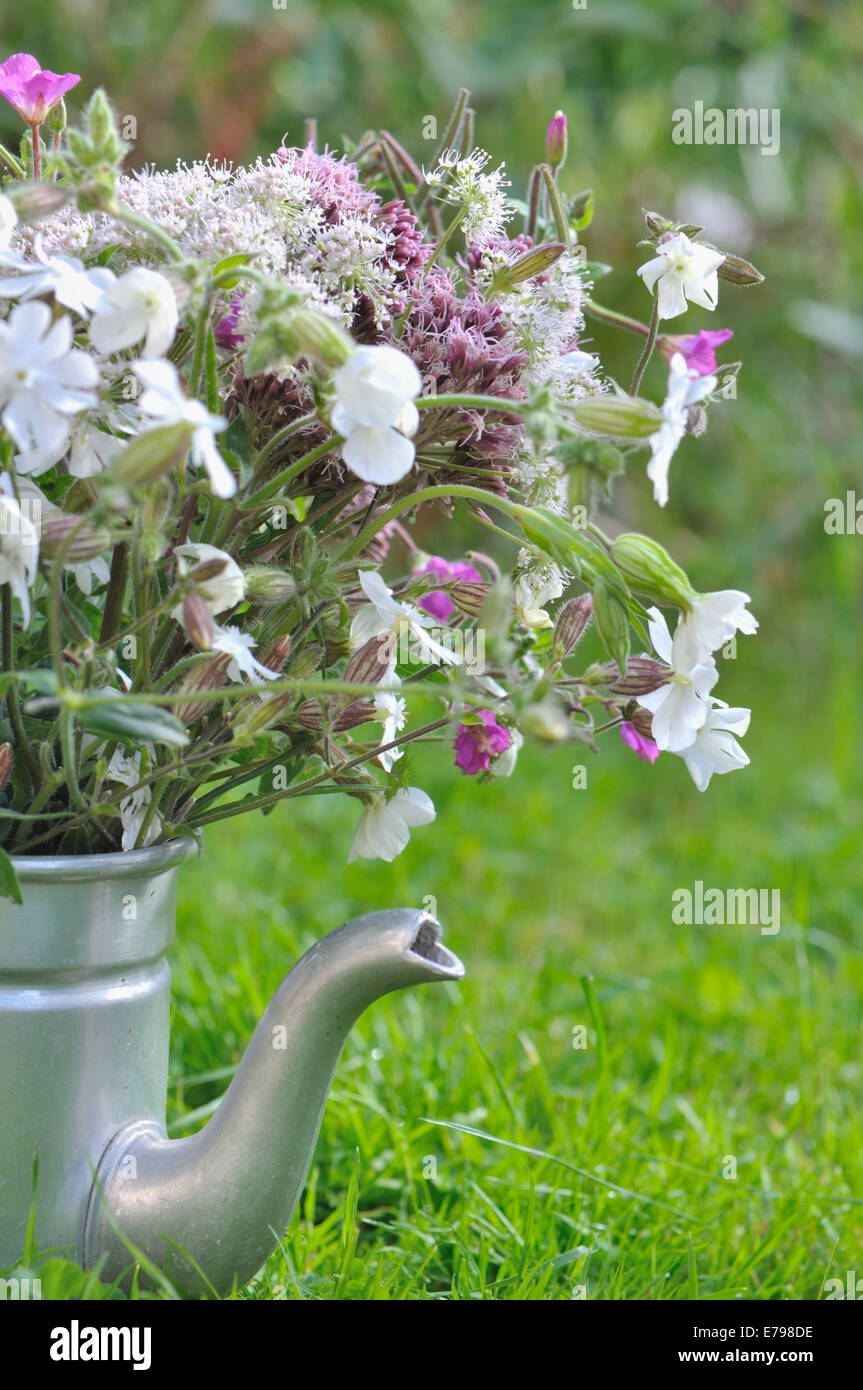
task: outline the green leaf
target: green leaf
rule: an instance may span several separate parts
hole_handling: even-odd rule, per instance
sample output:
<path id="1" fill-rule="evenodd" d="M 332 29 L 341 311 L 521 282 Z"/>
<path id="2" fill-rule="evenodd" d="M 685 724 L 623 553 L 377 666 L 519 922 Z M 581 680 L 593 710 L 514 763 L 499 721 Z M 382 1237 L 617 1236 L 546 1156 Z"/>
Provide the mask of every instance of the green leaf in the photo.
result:
<path id="1" fill-rule="evenodd" d="M 0 848 L 0 897 L 9 898 L 18 905 L 22 905 L 22 895 L 13 864 L 6 851 Z"/>
<path id="2" fill-rule="evenodd" d="M 128 697 L 118 695 L 109 702 L 90 706 L 84 705 L 74 711 L 86 731 L 140 746 L 150 743 L 159 743 L 179 747 L 187 745 L 189 738 L 180 720 L 161 707 L 128 699 Z"/>

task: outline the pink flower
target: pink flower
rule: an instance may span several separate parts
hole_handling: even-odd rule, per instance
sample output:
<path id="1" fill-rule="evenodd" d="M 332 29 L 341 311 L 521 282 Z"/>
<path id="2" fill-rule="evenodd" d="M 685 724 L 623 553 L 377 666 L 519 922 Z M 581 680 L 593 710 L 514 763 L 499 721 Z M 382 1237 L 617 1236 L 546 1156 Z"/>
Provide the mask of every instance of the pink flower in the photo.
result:
<path id="1" fill-rule="evenodd" d="M 413 572 L 417 574 L 433 574 L 448 582 L 456 580 L 471 582 L 482 582 L 482 576 L 474 567 L 465 562 L 450 562 L 439 556 L 430 556 L 422 567 Z M 418 600 L 418 607 L 441 622 L 447 622 L 455 610 L 455 606 L 447 593 L 442 590 L 433 590 Z"/>
<path id="2" fill-rule="evenodd" d="M 214 328 L 214 337 L 219 346 L 231 350 L 238 348 L 244 341 L 244 336 L 236 332 L 242 303 L 241 298 L 238 296 L 233 298 L 224 316 L 219 319 Z"/>
<path id="3" fill-rule="evenodd" d="M 467 776 L 488 770 L 491 759 L 508 749 L 512 740 L 512 731 L 496 723 L 493 712 L 489 710 L 478 710 L 478 715 L 482 722 L 477 724 L 461 724 L 458 729 L 455 744 L 455 763 Z"/>
<path id="4" fill-rule="evenodd" d="M 80 82 L 81 76 L 69 73 L 61 75 L 40 68 L 38 61 L 32 54 L 19 53 L 11 56 L 0 65 L 0 95 L 10 103 L 26 123 L 32 126 L 41 125 L 51 110 L 69 90 Z"/>
<path id="5" fill-rule="evenodd" d="M 683 355 L 688 369 L 693 370 L 701 376 L 711 375 L 717 366 L 714 348 L 729 340 L 733 335 L 732 330 L 703 330 L 694 335 L 663 335 L 659 344 L 661 354 L 670 363 L 672 356 L 678 352 Z"/>
<path id="6" fill-rule="evenodd" d="M 560 167 L 565 161 L 567 150 L 567 120 L 565 115 L 562 111 L 558 110 L 548 126 L 546 140 L 546 155 L 548 164 L 554 169 Z"/>
<path id="7" fill-rule="evenodd" d="M 631 722 L 623 722 L 620 726 L 621 737 L 624 743 L 636 752 L 642 762 L 649 759 L 651 765 L 659 755 L 660 750 L 653 740 L 640 734 Z"/>

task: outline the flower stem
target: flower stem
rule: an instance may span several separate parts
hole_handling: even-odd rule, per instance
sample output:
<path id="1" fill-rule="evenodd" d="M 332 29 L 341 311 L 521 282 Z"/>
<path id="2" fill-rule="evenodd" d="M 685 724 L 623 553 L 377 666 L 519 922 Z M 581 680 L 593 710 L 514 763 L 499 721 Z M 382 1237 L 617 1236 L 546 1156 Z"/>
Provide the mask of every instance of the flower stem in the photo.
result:
<path id="1" fill-rule="evenodd" d="M 7 166 L 14 176 L 22 179 L 26 177 L 26 171 L 24 166 L 17 157 L 10 152 L 7 148 L 0 143 L 0 158 Z"/>
<path id="2" fill-rule="evenodd" d="M 647 337 L 650 329 L 639 321 L 600 305 L 586 297 L 582 302 L 585 312 L 591 317 L 618 327 L 624 328 Z"/>
<path id="3" fill-rule="evenodd" d="M 29 773 L 34 792 L 37 792 L 40 784 L 40 773 L 37 761 L 33 754 L 29 738 L 24 727 L 17 690 L 11 684 L 6 697 L 10 723 L 15 736 L 16 744 L 23 757 Z M 11 673 L 14 669 L 14 656 L 12 614 L 12 594 L 9 584 L 4 584 L 2 588 L 2 666 L 4 673 Z"/>
<path id="4" fill-rule="evenodd" d="M 646 367 L 653 352 L 656 340 L 659 320 L 659 301 L 657 295 L 654 301 L 654 305 L 648 330 L 647 339 L 641 356 L 635 370 L 630 390 L 630 395 L 637 396 L 642 378 Z"/>
<path id="5" fill-rule="evenodd" d="M 42 177 L 42 165 L 40 136 L 38 124 L 31 127 L 34 177 L 36 181 L 41 181 Z"/>

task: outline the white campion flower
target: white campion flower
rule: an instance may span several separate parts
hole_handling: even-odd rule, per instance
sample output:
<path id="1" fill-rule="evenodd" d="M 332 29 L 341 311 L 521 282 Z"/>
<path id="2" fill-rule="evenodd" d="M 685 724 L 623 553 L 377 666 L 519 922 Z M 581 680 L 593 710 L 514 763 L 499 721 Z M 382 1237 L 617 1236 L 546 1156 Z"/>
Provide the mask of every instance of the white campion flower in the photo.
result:
<path id="1" fill-rule="evenodd" d="M 403 637 L 416 644 L 425 659 L 431 663 L 458 664 L 462 661 L 460 654 L 444 646 L 431 636 L 427 630 L 434 625 L 433 617 L 422 612 L 413 605 L 396 599 L 377 571 L 361 571 L 359 575 L 360 584 L 369 602 L 358 610 L 353 618 L 350 637 L 352 650 L 356 650 L 373 638 L 389 638 L 391 642 L 391 669 L 396 665 L 398 640 Z"/>
<path id="2" fill-rule="evenodd" d="M 661 408 L 662 422 L 658 430 L 647 441 L 652 449 L 646 472 L 653 484 L 655 501 L 662 507 L 668 502 L 668 477 L 671 460 L 686 431 L 688 408 L 708 395 L 717 387 L 716 376 L 701 376 L 693 369 L 689 369 L 682 354 L 676 353 L 671 357 L 666 398 Z"/>
<path id="3" fill-rule="evenodd" d="M 178 323 L 178 307 L 174 289 L 166 277 L 145 267 L 136 267 L 123 274 L 106 288 L 93 307 L 93 317 L 89 331 L 90 341 L 100 354 L 107 355 L 120 352 L 144 340 L 142 355 L 146 358 L 157 358 L 165 354 L 173 341 Z"/>
<path id="4" fill-rule="evenodd" d="M 50 293 L 58 303 L 86 319 L 106 289 L 114 283 L 115 277 L 112 271 L 106 267 L 86 268 L 78 258 L 45 253 L 38 234 L 34 242 L 35 263 L 11 250 L 0 251 L 0 266 L 17 271 L 15 276 L 0 278 L 0 297 L 24 300 L 33 299 Z"/>
<path id="5" fill-rule="evenodd" d="M 679 753 L 684 760 L 696 787 L 701 791 L 706 790 L 712 776 L 726 773 L 748 765 L 750 760 L 734 736 L 742 737 L 748 729 L 751 713 L 748 708 L 730 708 L 716 699 L 702 726 L 698 731 L 693 743 Z"/>
<path id="6" fill-rule="evenodd" d="M 691 242 L 685 234 L 680 233 L 656 247 L 657 255 L 637 269 L 650 292 L 656 287 L 658 306 L 658 316 L 661 320 L 673 318 L 686 311 L 687 301 L 713 311 L 718 301 L 718 268 L 726 259 L 725 254 L 698 243 Z"/>
<path id="7" fill-rule="evenodd" d="M 0 418 L 20 451 L 55 451 L 68 440 L 70 427 L 68 417 L 95 406 L 99 374 L 95 363 L 85 352 L 72 348 L 72 324 L 67 315 L 54 322 L 48 305 L 35 301 L 16 306 L 7 320 L 0 322 Z"/>
<path id="8" fill-rule="evenodd" d="M 13 203 L 4 195 L 0 193 L 0 251 L 5 251 L 8 247 L 18 222 L 17 213 Z"/>
<path id="9" fill-rule="evenodd" d="M 406 700 L 395 693 L 395 688 L 399 687 L 402 681 L 394 671 L 386 676 L 380 685 L 391 688 L 377 690 L 374 699 L 375 717 L 382 722 L 381 745 L 390 744 L 399 732 L 403 730 L 406 724 Z M 378 761 L 388 773 L 403 754 L 401 750 L 395 747 L 384 750 L 378 756 Z"/>
<path id="10" fill-rule="evenodd" d="M 92 594 L 94 584 L 102 585 L 107 583 L 110 577 L 110 570 L 107 562 L 101 555 L 87 560 L 73 563 L 65 562 L 63 567 L 71 572 L 81 593 L 88 597 Z"/>
<path id="11" fill-rule="evenodd" d="M 751 597 L 743 591 L 730 589 L 699 594 L 690 603 L 675 632 L 675 639 L 680 641 L 680 650 L 693 662 L 703 659 L 724 645 L 738 630 L 745 635 L 752 635 L 758 631 L 758 621 L 746 607 Z"/>
<path id="12" fill-rule="evenodd" d="M 124 852 L 134 849 L 152 798 L 152 788 L 148 785 L 131 792 L 119 802 L 119 808 L 122 831 L 121 845 Z M 118 747 L 114 752 L 106 770 L 106 780 L 133 788 L 141 779 L 141 756 L 140 752 L 127 756 Z M 144 839 L 144 847 L 153 843 L 161 832 L 161 824 L 158 814 L 154 814 Z"/>
<path id="13" fill-rule="evenodd" d="M 528 628 L 535 631 L 551 628 L 555 625 L 544 605 L 563 595 L 564 585 L 562 572 L 553 564 L 534 566 L 517 574 L 515 588 L 515 608 L 517 617 Z M 519 561 L 529 561 L 529 556 L 522 550 L 519 554 Z"/>
<path id="14" fill-rule="evenodd" d="M 14 597 L 20 601 L 25 629 L 30 627 L 31 616 L 30 590 L 36 577 L 39 552 L 39 535 L 36 527 L 11 493 L 11 480 L 8 474 L 4 474 L 0 486 L 0 572 L 0 585 L 8 584 Z"/>
<path id="15" fill-rule="evenodd" d="M 410 471 L 416 455 L 411 439 L 419 425 L 419 414 L 413 400 L 421 391 L 422 381 L 416 366 L 406 354 L 390 345 L 359 347 L 333 377 L 336 399 L 331 418 L 332 426 L 344 439 L 341 451 L 345 464 L 359 477 L 378 486 L 398 482 Z"/>
<path id="16" fill-rule="evenodd" d="M 135 374 L 146 389 L 138 401 L 141 412 L 162 425 L 188 423 L 194 427 L 190 449 L 193 465 L 205 468 L 215 495 L 221 498 L 231 497 L 236 491 L 236 480 L 216 447 L 215 434 L 227 429 L 227 422 L 223 417 L 211 414 L 201 402 L 187 398 L 183 393 L 176 367 L 168 361 L 138 360 L 132 364 Z"/>
<path id="17" fill-rule="evenodd" d="M 667 684 L 638 698 L 638 703 L 652 713 L 652 737 L 658 748 L 679 753 L 694 742 L 697 732 L 706 722 L 710 709 L 709 694 L 718 679 L 718 671 L 712 656 L 693 662 L 676 630 L 673 641 L 665 619 L 657 607 L 648 610 L 651 642 L 659 658 L 673 669 Z"/>
<path id="18" fill-rule="evenodd" d="M 211 615 L 215 617 L 239 604 L 245 597 L 246 585 L 243 573 L 236 561 L 226 552 L 206 543 L 188 543 L 175 547 L 173 554 L 179 558 L 179 573 L 181 578 L 191 570 L 208 561 L 219 560 L 225 562 L 221 572 L 195 585 Z M 183 606 L 181 602 L 173 611 L 172 617 L 182 624 Z"/>
<path id="19" fill-rule="evenodd" d="M 211 650 L 227 654 L 232 658 L 227 670 L 228 678 L 235 683 L 240 683 L 242 675 L 246 675 L 252 685 L 261 685 L 270 680 L 278 679 L 279 672 L 266 667 L 253 656 L 252 650 L 257 644 L 254 638 L 234 627 L 217 628 L 211 644 Z"/>
<path id="20" fill-rule="evenodd" d="M 390 863 L 409 843 L 410 829 L 433 822 L 436 814 L 433 803 L 426 793 L 416 788 L 399 789 L 389 800 L 384 792 L 379 793 L 364 805 L 348 854 L 348 864 L 359 858 L 380 859 Z"/>
<path id="21" fill-rule="evenodd" d="M 116 436 L 93 426 L 73 436 L 68 467 L 70 475 L 77 478 L 85 478 L 94 476 L 108 469 L 113 461 L 124 447 L 124 441 Z"/>

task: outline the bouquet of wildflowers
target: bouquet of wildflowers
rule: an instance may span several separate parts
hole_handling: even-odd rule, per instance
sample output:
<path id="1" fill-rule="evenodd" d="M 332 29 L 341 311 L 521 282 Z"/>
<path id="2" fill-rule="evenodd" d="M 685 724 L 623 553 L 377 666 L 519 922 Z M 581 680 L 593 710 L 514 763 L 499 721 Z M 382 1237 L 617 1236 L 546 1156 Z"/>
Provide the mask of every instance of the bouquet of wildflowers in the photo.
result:
<path id="1" fill-rule="evenodd" d="M 134 850 L 294 796 L 340 792 L 357 799 L 358 822 L 349 856 L 391 860 L 435 813 L 430 797 L 410 782 L 411 744 L 445 738 L 463 775 L 509 776 L 524 737 L 596 746 L 598 735 L 615 729 L 642 759 L 678 753 L 698 786 L 749 761 L 738 742 L 750 714 L 715 699 L 715 652 L 736 633 L 756 630 L 744 592 L 697 593 L 670 555 L 644 534 L 605 534 L 594 518 L 630 454 L 647 447 L 656 502 L 666 503 L 670 460 L 686 433 L 697 435 L 740 364 L 717 368 L 714 349 L 730 332 L 660 333 L 661 321 L 716 306 L 719 281 L 757 283 L 758 271 L 702 239 L 701 230 L 646 214 L 649 255 L 632 292 L 654 302 L 648 324 L 607 311 L 590 297 L 598 272 L 576 239 L 590 221 L 592 196 L 563 197 L 558 177 L 566 152 L 566 118 L 556 114 L 523 202 L 473 139 L 473 114 L 461 92 L 436 156 L 422 168 L 388 131 L 370 132 L 338 156 L 308 138 L 240 168 L 207 161 L 123 174 L 128 147 L 100 90 L 68 129 L 64 98 L 81 79 L 44 71 L 30 54 L 0 63 L 0 91 L 25 124 L 20 151 L 0 151 L 0 597 L 2 601 L 0 836 L 4 891 L 17 892 L 8 855 Z M 586 314 L 616 324 L 641 339 L 631 387 L 624 391 L 584 347 Z M 643 371 L 655 348 L 668 360 L 668 395 L 659 405 L 639 394 Z M 509 566 L 452 538 L 505 534 Z M 592 623 L 606 659 L 580 664 L 577 644 Z M 661 610 L 677 610 L 673 635 Z"/>

